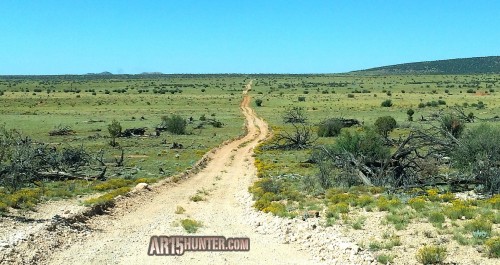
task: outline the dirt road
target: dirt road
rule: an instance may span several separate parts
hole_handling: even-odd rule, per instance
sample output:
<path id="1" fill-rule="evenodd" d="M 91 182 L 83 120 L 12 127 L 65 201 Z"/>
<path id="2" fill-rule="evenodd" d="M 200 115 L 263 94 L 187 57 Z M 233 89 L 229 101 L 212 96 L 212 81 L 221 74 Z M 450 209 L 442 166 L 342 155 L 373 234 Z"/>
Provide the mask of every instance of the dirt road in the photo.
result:
<path id="1" fill-rule="evenodd" d="M 136 200 L 130 200 L 125 207 L 118 207 L 109 214 L 92 218 L 89 222 L 93 232 L 88 236 L 73 243 L 69 247 L 53 253 L 44 263 L 55 264 L 215 264 L 313 264 L 310 254 L 298 251 L 297 246 L 292 244 L 282 244 L 274 236 L 257 233 L 248 220 L 251 209 L 251 198 L 247 191 L 248 188 L 255 179 L 256 171 L 253 164 L 252 149 L 268 135 L 267 123 L 256 116 L 250 105 L 250 97 L 247 92 L 251 90 L 251 82 L 246 86 L 241 104 L 241 110 L 245 117 L 248 134 L 244 137 L 227 144 L 216 151 L 205 168 L 197 174 L 178 184 L 164 185 L 157 187 L 146 196 L 141 196 Z M 250 252 L 187 252 L 182 256 L 148 256 L 147 251 L 151 235 L 184 235 L 188 234 L 177 223 L 183 218 L 190 218 L 202 222 L 203 226 L 195 235 L 221 235 L 227 237 L 250 237 Z M 198 193 L 202 195 L 204 201 L 194 202 L 189 198 Z M 187 210 L 182 214 L 175 214 L 178 205 Z"/>

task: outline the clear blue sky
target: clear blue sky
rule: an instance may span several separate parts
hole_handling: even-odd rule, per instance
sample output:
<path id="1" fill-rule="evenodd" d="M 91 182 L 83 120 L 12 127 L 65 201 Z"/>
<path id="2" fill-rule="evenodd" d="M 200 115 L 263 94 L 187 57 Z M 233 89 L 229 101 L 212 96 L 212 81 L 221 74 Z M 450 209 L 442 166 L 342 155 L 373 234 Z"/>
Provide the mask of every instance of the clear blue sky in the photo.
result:
<path id="1" fill-rule="evenodd" d="M 500 1 L 470 0 L 364 0 L 301 0 L 179 0 L 175 1 L 79 0 L 0 0 L 0 75 L 13 74 L 80 74 L 106 71 L 131 74 L 156 71 L 166 73 L 336 73 L 398 63 L 467 57 L 500 55 Z"/>

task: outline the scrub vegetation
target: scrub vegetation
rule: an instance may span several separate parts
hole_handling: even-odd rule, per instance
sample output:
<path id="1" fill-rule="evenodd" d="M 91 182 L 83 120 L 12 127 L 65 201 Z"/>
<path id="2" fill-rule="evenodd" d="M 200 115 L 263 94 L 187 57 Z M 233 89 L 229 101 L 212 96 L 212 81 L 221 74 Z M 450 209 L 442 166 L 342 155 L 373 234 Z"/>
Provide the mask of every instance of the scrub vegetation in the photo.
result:
<path id="1" fill-rule="evenodd" d="M 110 206 L 116 196 L 126 196 L 133 186 L 143 182 L 153 183 L 189 169 L 209 150 L 244 133 L 242 116 L 239 107 L 245 84 L 253 80 L 251 93 L 257 114 L 265 119 L 272 130 L 272 137 L 254 149 L 258 180 L 249 188 L 255 199 L 254 208 L 285 218 L 316 218 L 309 212 L 318 211 L 324 226 L 341 225 L 350 234 L 369 233 L 359 245 L 371 250 L 382 264 L 397 262 L 403 250 L 414 251 L 416 260 L 424 264 L 441 262 L 447 258 L 447 248 L 435 247 L 445 241 L 458 247 L 476 249 L 491 259 L 498 258 L 500 210 L 500 94 L 500 75 L 490 74 L 464 75 L 346 75 L 144 75 L 0 77 L 0 213 L 8 213 L 12 208 L 33 209 L 39 202 L 68 198 L 84 194 L 95 194 L 81 203 L 87 205 Z M 190 234 L 202 225 L 186 218 L 181 224 Z M 207 200 L 208 193 L 204 190 L 191 195 L 190 200 L 196 202 Z M 182 206 L 176 212 L 183 214 Z"/>

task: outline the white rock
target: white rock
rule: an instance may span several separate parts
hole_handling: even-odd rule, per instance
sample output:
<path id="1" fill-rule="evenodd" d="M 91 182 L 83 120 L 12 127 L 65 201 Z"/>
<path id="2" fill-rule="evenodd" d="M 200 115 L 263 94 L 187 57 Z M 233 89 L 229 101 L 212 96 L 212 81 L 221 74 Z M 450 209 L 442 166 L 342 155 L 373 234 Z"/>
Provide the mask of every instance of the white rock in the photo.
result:
<path id="1" fill-rule="evenodd" d="M 150 186 L 146 183 L 139 183 L 134 187 L 133 191 L 136 192 L 143 190 L 151 190 Z"/>

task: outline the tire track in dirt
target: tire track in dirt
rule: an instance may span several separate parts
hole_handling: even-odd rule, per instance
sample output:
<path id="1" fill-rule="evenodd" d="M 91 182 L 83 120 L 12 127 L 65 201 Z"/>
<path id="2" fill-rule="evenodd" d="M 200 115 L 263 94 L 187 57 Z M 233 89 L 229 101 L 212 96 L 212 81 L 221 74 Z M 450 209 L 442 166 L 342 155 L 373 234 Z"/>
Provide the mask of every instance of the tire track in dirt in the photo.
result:
<path id="1" fill-rule="evenodd" d="M 268 125 L 258 117 L 250 106 L 250 97 L 248 93 L 251 89 L 251 81 L 246 86 L 240 108 L 246 120 L 247 135 L 223 146 L 215 152 L 204 169 L 180 183 L 156 187 L 153 192 L 149 192 L 150 196 L 142 196 L 125 207 L 117 207 L 108 215 L 98 216 L 88 221 L 90 227 L 94 229 L 91 235 L 77 240 L 71 245 L 52 254 L 44 263 L 55 264 L 200 264 L 308 264 L 314 263 L 309 253 L 298 251 L 297 245 L 280 243 L 273 235 L 263 235 L 255 232 L 248 219 L 251 206 L 251 198 L 247 190 L 256 177 L 256 170 L 254 166 L 253 150 L 259 142 L 268 136 Z M 250 252 L 187 252 L 182 256 L 148 256 L 147 253 L 150 237 L 154 235 L 187 235 L 183 228 L 177 225 L 178 221 L 185 218 L 189 218 L 203 222 L 203 227 L 194 235 L 219 235 L 227 237 L 250 237 Z M 203 201 L 193 202 L 190 197 L 201 192 L 206 194 Z M 182 206 L 186 211 L 182 214 L 175 214 L 177 206 Z"/>

